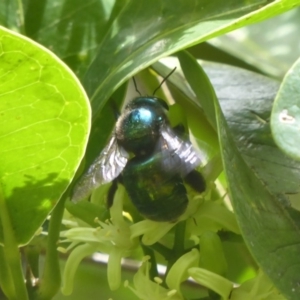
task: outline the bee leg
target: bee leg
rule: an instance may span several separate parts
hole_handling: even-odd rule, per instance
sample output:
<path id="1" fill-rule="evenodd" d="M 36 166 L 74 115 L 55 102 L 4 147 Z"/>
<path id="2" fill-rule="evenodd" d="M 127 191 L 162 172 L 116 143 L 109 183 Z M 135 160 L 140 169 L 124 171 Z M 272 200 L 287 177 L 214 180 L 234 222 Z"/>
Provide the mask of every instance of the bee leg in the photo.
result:
<path id="1" fill-rule="evenodd" d="M 108 191 L 107 198 L 107 203 L 106 201 L 107 207 L 107 209 L 111 208 L 111 207 L 113 204 L 114 197 L 118 187 L 118 177 L 113 180 L 111 185 Z"/>
<path id="2" fill-rule="evenodd" d="M 196 191 L 200 193 L 204 192 L 206 188 L 206 184 L 204 178 L 201 173 L 195 170 L 192 170 L 191 172 L 184 177 L 184 181 L 189 185 Z"/>

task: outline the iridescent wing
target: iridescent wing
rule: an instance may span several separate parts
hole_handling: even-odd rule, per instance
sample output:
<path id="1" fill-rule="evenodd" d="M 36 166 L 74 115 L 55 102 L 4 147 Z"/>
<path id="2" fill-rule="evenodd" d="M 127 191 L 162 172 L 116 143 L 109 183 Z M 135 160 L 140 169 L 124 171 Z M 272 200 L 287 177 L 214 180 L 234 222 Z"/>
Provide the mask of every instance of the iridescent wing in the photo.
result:
<path id="1" fill-rule="evenodd" d="M 123 148 L 119 146 L 114 135 L 110 140 L 108 144 L 103 150 L 100 154 L 95 160 L 88 170 L 79 181 L 74 188 L 74 192 L 72 197 L 72 201 L 76 202 L 89 196 L 93 190 L 103 184 L 110 182 L 118 176 L 122 171 L 126 165 L 128 158 L 128 154 Z"/>
<path id="2" fill-rule="evenodd" d="M 162 153 L 163 159 L 162 159 L 164 166 L 165 170 L 169 170 L 171 172 L 175 172 L 180 174 L 184 177 L 202 163 L 202 160 L 200 156 L 195 150 L 193 146 L 190 141 L 186 141 L 181 139 L 175 131 L 166 124 L 161 126 L 161 140 L 159 144 L 160 150 Z"/>

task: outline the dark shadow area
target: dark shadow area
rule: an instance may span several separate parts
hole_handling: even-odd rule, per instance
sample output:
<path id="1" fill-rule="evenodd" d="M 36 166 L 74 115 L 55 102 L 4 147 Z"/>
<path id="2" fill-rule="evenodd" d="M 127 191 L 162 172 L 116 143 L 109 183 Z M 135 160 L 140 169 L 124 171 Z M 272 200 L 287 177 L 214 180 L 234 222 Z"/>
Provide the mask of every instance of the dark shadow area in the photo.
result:
<path id="1" fill-rule="evenodd" d="M 46 218 L 52 210 L 69 184 L 69 181 L 65 180 L 58 180 L 58 174 L 54 173 L 50 173 L 45 179 L 40 180 L 27 176 L 24 182 L 24 186 L 13 189 L 12 193 L 9 197 L 5 199 L 10 216 L 12 226 L 19 244 L 26 244 L 31 238 L 39 227 L 42 225 Z M 0 222 L 0 241 L 3 242 L 3 231 L 2 222 Z"/>

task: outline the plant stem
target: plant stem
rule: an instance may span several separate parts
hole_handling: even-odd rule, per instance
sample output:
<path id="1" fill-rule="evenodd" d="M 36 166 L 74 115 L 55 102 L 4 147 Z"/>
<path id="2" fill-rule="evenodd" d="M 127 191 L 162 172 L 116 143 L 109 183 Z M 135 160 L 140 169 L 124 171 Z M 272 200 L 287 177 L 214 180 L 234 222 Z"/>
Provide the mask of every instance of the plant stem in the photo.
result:
<path id="1" fill-rule="evenodd" d="M 160 254 L 167 260 L 169 259 L 172 254 L 172 250 L 161 244 L 157 242 L 157 243 L 154 244 L 148 247 L 156 251 Z"/>
<path id="2" fill-rule="evenodd" d="M 149 274 L 152 281 L 153 279 L 153 278 L 158 276 L 157 266 L 156 259 L 154 251 L 150 248 L 146 246 L 141 243 L 142 248 L 145 255 L 149 255 L 150 256 L 150 260 L 151 266 L 149 272 Z"/>
<path id="3" fill-rule="evenodd" d="M 24 35 L 25 35 L 25 26 L 24 13 L 23 4 L 22 0 L 16 0 L 18 9 L 17 12 L 17 13 L 19 16 L 19 25 L 20 33 Z"/>
<path id="4" fill-rule="evenodd" d="M 14 286 L 13 282 L 7 261 L 5 257 L 4 250 L 2 246 L 0 246 L 0 267 L 1 265 L 0 272 L 0 286 L 3 292 L 6 296 L 8 299 L 12 299 L 14 296 Z"/>
<path id="5" fill-rule="evenodd" d="M 186 221 L 182 221 L 177 224 L 175 228 L 175 235 L 173 249 L 174 252 L 179 253 L 180 256 L 184 251 L 185 232 L 186 226 Z"/>
<path id="6" fill-rule="evenodd" d="M 60 271 L 58 254 L 57 250 L 57 246 L 64 209 L 65 200 L 67 199 L 69 188 L 64 194 L 52 212 L 49 226 L 46 255 L 45 264 L 38 291 L 37 292 L 37 299 L 42 300 L 47 300 L 52 298 L 56 294 L 60 287 L 61 281 L 61 275 Z"/>
<path id="7" fill-rule="evenodd" d="M 172 253 L 168 260 L 167 270 L 165 276 L 167 275 L 172 266 L 181 255 L 185 252 L 184 243 L 185 233 L 186 225 L 186 221 L 181 221 L 183 222 L 180 222 L 176 225 L 175 230 L 174 244 L 172 250 L 171 249 Z"/>
<path id="8" fill-rule="evenodd" d="M 12 297 L 10 298 L 11 300 L 15 299 L 22 300 L 28 300 L 28 296 L 25 284 L 21 263 L 19 250 L 17 241 L 10 218 L 10 214 L 5 201 L 1 185 L 0 186 L 0 219 L 2 223 L 3 233 L 3 237 L 4 245 L 2 254 L 3 254 L 2 260 L 6 261 L 4 268 L 6 267 L 6 272 L 9 277 L 7 280 L 9 284 L 10 288 L 7 288 L 7 290 Z"/>

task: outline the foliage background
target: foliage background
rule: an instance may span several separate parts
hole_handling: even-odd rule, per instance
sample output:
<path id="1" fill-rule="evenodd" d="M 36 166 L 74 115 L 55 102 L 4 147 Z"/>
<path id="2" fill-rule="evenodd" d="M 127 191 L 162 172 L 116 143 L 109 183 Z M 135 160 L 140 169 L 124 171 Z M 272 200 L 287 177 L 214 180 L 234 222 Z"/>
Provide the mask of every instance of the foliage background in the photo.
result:
<path id="1" fill-rule="evenodd" d="M 87 166 L 99 151 L 104 146 L 114 124 L 114 116 L 108 113 L 110 107 L 105 103 L 113 93 L 112 98 L 121 101 L 125 89 L 122 85 L 133 75 L 144 69 L 161 58 L 186 48 L 194 57 L 233 65 L 264 74 L 281 82 L 285 74 L 299 56 L 300 48 L 297 33 L 299 29 L 299 16 L 298 1 L 204 1 L 122 1 L 54 1 L 39 0 L 16 1 L 3 0 L 0 4 L 0 24 L 24 35 L 45 46 L 63 60 L 79 78 L 89 97 L 92 106 L 93 124 L 85 160 Z M 237 145 L 236 149 L 227 144 L 227 154 L 223 152 L 223 157 L 231 194 L 239 221 L 247 242 L 251 249 L 251 224 L 258 224 L 257 230 L 271 226 L 270 229 L 262 232 L 261 240 L 272 240 L 273 233 L 275 246 L 271 243 L 270 249 L 282 250 L 279 256 L 283 258 L 285 267 L 292 269 L 297 263 L 298 249 L 285 245 L 298 245 L 298 211 L 286 208 L 285 200 L 291 201 L 297 209 L 299 187 L 297 183 L 298 175 L 298 163 L 273 151 L 275 146 L 269 129 L 263 128 L 261 134 L 254 137 L 255 143 L 273 147 L 267 149 L 263 147 L 251 155 L 259 157 L 258 162 L 251 161 L 245 145 Z M 99 287 L 100 278 L 96 275 L 89 279 L 84 275 L 77 282 L 88 282 L 91 286 L 83 285 L 74 293 L 81 300 L 80 292 L 86 295 Z M 257 197 L 258 203 L 270 203 L 271 219 L 267 219 L 264 213 L 265 207 L 260 207 L 255 219 L 251 216 L 246 216 L 247 210 L 253 206 Z M 53 198 L 57 200 L 73 177 L 82 155 L 79 150 L 72 163 L 72 171 Z M 291 278 L 287 277 L 286 281 L 273 278 L 275 284 L 292 299 L 296 299 L 290 287 Z M 266 272 L 273 267 L 266 255 L 263 250 L 257 252 L 252 246 L 253 252 Z M 236 154 L 237 160 L 234 165 L 241 177 L 238 185 L 236 176 L 231 176 L 230 164 L 226 164 L 230 159 L 232 152 Z M 33 229 L 24 233 L 17 231 L 17 244 L 25 244 L 33 233 Z M 255 117 L 268 121 L 272 103 Z M 49 206 L 39 220 L 31 224 L 36 230 L 47 213 L 51 212 L 52 206 Z M 238 199 L 241 192 L 249 196 L 249 208 Z M 12 221 L 21 228 L 24 220 L 11 213 Z M 12 210 L 21 205 L 18 201 L 6 199 Z M 265 160 L 265 156 L 274 157 L 273 163 L 263 164 L 260 168 L 256 167 Z M 235 133 L 235 128 L 229 125 L 229 131 L 237 141 L 241 130 Z M 220 138 L 222 148 L 232 138 L 225 135 Z M 32 203 L 36 210 L 42 206 L 44 197 Z M 271 178 L 275 172 L 286 176 L 278 185 L 278 178 Z M 236 190 L 235 186 L 244 186 L 244 182 L 251 182 L 252 188 L 246 185 L 244 191 Z M 250 117 L 241 109 L 237 116 L 244 119 Z M 250 131 L 250 136 L 257 133 L 249 126 L 244 127 Z M 247 27 L 245 26 L 268 18 L 269 20 Z M 219 112 L 218 121 L 222 125 L 222 117 Z M 284 149 L 289 153 L 295 157 L 291 149 Z M 293 8 L 294 9 L 277 17 L 275 16 Z M 141 73 L 140 80 L 148 77 Z M 84 94 L 80 90 L 82 100 L 84 104 Z M 230 123 L 228 115 L 224 112 L 226 120 Z M 83 137 L 81 145 L 83 150 L 85 141 Z M 273 224 L 282 224 L 274 229 Z M 237 31 L 231 31 L 240 27 L 244 28 Z M 261 86 L 268 87 L 269 81 Z M 121 289 L 122 300 L 125 292 Z M 295 185 L 287 185 L 291 180 Z M 297 287 L 297 277 L 293 283 Z M 254 171 L 249 173 L 247 166 Z M 290 97 L 289 93 L 282 101 Z M 297 274 L 297 268 L 291 272 Z M 256 193 L 252 193 L 254 185 Z M 94 271 L 94 266 L 88 266 Z M 188 80 L 193 89 L 191 80 Z M 16 85 L 21 83 L 15 80 Z"/>

